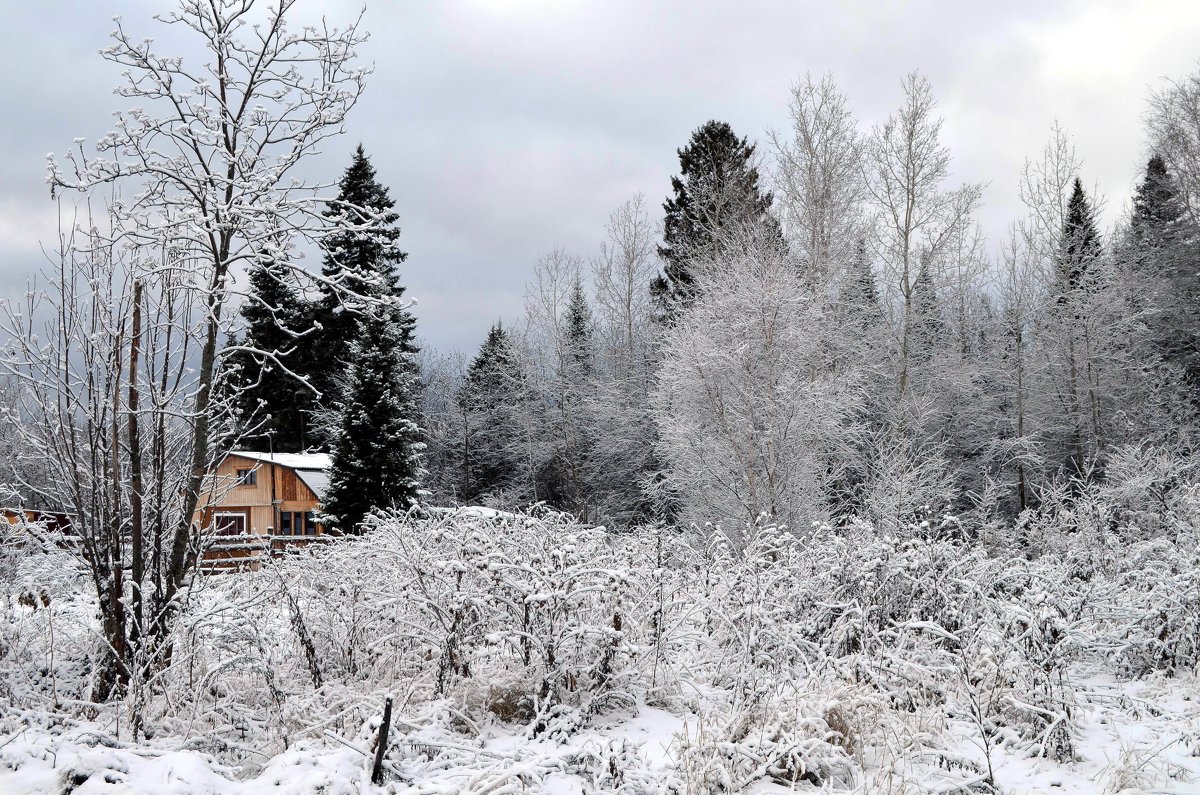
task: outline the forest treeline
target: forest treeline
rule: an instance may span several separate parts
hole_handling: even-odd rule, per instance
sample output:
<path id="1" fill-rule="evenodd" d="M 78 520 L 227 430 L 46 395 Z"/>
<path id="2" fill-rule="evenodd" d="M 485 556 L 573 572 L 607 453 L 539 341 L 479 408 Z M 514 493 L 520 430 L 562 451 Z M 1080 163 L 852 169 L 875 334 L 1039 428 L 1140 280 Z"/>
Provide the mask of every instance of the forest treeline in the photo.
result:
<path id="1" fill-rule="evenodd" d="M 402 308 L 391 322 L 358 325 L 335 299 L 286 294 L 265 260 L 250 275 L 254 290 L 243 311 L 249 348 L 279 352 L 283 367 L 251 356 L 244 368 L 241 422 L 252 438 L 277 450 L 340 449 L 344 483 L 361 484 L 389 465 L 397 474 L 388 492 L 356 486 L 345 491 L 376 496 L 349 513 L 416 500 L 512 508 L 542 502 L 590 521 L 624 525 L 653 521 L 720 523 L 732 532 L 763 517 L 795 527 L 859 518 L 889 533 L 924 526 L 1001 525 L 1091 484 L 1150 479 L 1158 491 L 1178 487 L 1191 462 L 1200 382 L 1197 202 L 1200 197 L 1199 71 L 1150 95 L 1145 114 L 1147 161 L 1119 225 L 1103 230 L 1095 196 L 1069 134 L 1055 123 L 1045 147 L 1016 176 L 1025 210 L 1003 241 L 985 241 L 976 223 L 984 186 L 954 183 L 931 84 L 920 74 L 905 77 L 899 105 L 883 124 L 864 129 L 832 77 L 806 78 L 794 87 L 789 108 L 792 126 L 757 146 L 720 121 L 707 122 L 678 150 L 679 168 L 661 212 L 640 194 L 611 213 L 598 252 L 589 258 L 556 248 L 536 261 L 522 318 L 496 322 L 474 356 L 416 350 L 413 317 Z M 350 256 L 327 258 L 328 275 L 350 263 L 369 289 L 401 295 L 396 268 L 404 256 L 371 250 L 377 240 L 337 242 Z M 344 199 L 393 207 L 360 148 L 341 185 Z M 315 391 L 287 387 L 296 374 L 307 376 Z M 364 371 L 380 382 L 364 404 Z M 260 307 L 299 307 L 286 317 Z"/>

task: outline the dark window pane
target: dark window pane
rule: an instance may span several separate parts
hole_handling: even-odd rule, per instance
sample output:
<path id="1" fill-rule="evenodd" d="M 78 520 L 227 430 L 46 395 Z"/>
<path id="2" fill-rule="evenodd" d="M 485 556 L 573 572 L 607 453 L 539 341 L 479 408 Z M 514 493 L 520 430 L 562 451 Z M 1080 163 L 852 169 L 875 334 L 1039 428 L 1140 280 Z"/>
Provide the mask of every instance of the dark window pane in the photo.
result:
<path id="1" fill-rule="evenodd" d="M 214 529 L 217 535 L 240 535 L 245 533 L 246 518 L 244 514 L 223 513 L 217 514 L 214 518 Z"/>

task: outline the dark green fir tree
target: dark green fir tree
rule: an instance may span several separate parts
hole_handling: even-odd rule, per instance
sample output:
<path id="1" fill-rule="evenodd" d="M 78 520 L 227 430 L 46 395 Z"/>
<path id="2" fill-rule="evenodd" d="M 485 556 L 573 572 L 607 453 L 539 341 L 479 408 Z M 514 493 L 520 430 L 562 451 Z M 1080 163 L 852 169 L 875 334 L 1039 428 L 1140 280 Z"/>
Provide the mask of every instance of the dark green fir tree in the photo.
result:
<path id="1" fill-rule="evenodd" d="M 841 319 L 855 327 L 865 328 L 878 322 L 881 317 L 880 299 L 865 240 L 860 240 L 855 255 L 850 261 L 845 278 L 838 295 L 838 308 Z"/>
<path id="2" fill-rule="evenodd" d="M 1184 238 L 1187 230 L 1186 211 L 1180 192 L 1163 159 L 1155 154 L 1149 160 L 1142 180 L 1137 187 L 1133 199 L 1133 211 L 1131 219 L 1131 234 L 1136 245 L 1146 250 L 1163 249 Z"/>
<path id="3" fill-rule="evenodd" d="M 924 261 L 914 283 L 912 292 L 911 353 L 913 361 L 917 363 L 924 363 L 929 361 L 935 353 L 950 341 L 950 330 L 946 322 L 938 296 L 932 266 L 929 262 Z"/>
<path id="4" fill-rule="evenodd" d="M 597 390 L 592 315 L 581 281 L 576 278 L 566 308 L 563 347 L 563 362 L 560 374 L 560 410 L 557 420 L 555 455 L 541 476 L 543 497 L 559 508 L 571 512 L 585 521 L 589 520 L 597 484 L 595 461 L 595 414 L 593 401 Z"/>
<path id="5" fill-rule="evenodd" d="M 520 488 L 521 482 L 527 482 L 528 465 L 524 460 L 527 453 L 522 435 L 527 419 L 520 416 L 527 404 L 524 393 L 526 388 L 522 364 L 510 333 L 499 321 L 490 329 L 487 337 L 469 366 L 464 384 L 458 395 L 462 424 L 458 444 L 460 471 L 458 492 L 460 501 L 470 503 L 488 495 Z"/>
<path id="6" fill-rule="evenodd" d="M 363 313 L 373 301 L 399 296 L 403 291 L 398 285 L 398 267 L 407 257 L 395 244 L 400 234 L 397 214 L 387 188 L 380 184 L 363 147 L 359 144 L 341 181 L 338 197 L 323 212 L 333 231 L 323 241 L 324 256 L 320 294 L 313 308 L 313 322 L 316 326 L 316 338 L 308 353 L 312 384 L 322 393 L 322 402 L 327 406 L 337 404 L 341 373 L 349 362 L 351 349 L 359 331 Z"/>
<path id="7" fill-rule="evenodd" d="M 1137 293 L 1131 297 L 1133 305 L 1142 312 L 1153 344 L 1162 360 L 1180 371 L 1196 403 L 1200 403 L 1200 278 L 1197 274 L 1200 257 L 1199 237 L 1191 223 L 1179 189 L 1162 158 L 1154 155 L 1149 161 L 1143 179 L 1135 190 L 1128 240 L 1122 253 L 1132 272 Z"/>
<path id="8" fill-rule="evenodd" d="M 240 312 L 246 330 L 232 359 L 233 383 L 240 435 L 238 445 L 279 452 L 301 452 L 309 445 L 308 424 L 314 392 L 297 377 L 305 370 L 299 351 L 310 343 L 310 335 L 300 335 L 308 326 L 305 301 L 290 281 L 290 270 L 271 256 L 264 254 L 255 261 L 249 272 L 249 288 Z"/>
<path id="9" fill-rule="evenodd" d="M 594 360 L 593 323 L 592 314 L 585 295 L 581 280 L 577 278 L 574 283 L 567 307 L 565 333 L 565 353 L 567 360 L 564 364 L 564 373 L 573 380 L 577 381 L 589 378 L 594 374 Z"/>
<path id="10" fill-rule="evenodd" d="M 695 277 L 693 262 L 699 259 L 719 256 L 728 251 L 764 243 L 774 245 L 781 243 L 782 235 L 778 222 L 770 213 L 772 195 L 761 188 L 754 160 L 755 147 L 745 138 L 739 139 L 726 122 L 708 121 L 694 132 L 687 146 L 679 150 L 680 174 L 672 178 L 673 195 L 665 201 L 664 238 L 658 252 L 665 262 L 664 271 L 650 284 L 662 318 L 669 319 L 677 309 L 686 307 L 694 299 Z"/>
<path id="11" fill-rule="evenodd" d="M 1058 303 L 1066 303 L 1073 292 L 1086 285 L 1090 265 L 1100 256 L 1102 248 L 1094 209 L 1084 190 L 1081 180 L 1077 177 L 1074 182 L 1072 194 L 1068 202 L 1067 213 L 1062 232 L 1062 249 L 1060 255 L 1058 279 L 1056 286 Z"/>
<path id="12" fill-rule="evenodd" d="M 349 363 L 334 444 L 329 491 L 323 507 L 333 526 L 347 533 L 360 532 L 363 519 L 374 508 L 409 508 L 421 497 L 423 434 L 418 422 L 419 380 L 413 318 L 406 310 L 394 309 L 364 318 L 348 354 Z"/>

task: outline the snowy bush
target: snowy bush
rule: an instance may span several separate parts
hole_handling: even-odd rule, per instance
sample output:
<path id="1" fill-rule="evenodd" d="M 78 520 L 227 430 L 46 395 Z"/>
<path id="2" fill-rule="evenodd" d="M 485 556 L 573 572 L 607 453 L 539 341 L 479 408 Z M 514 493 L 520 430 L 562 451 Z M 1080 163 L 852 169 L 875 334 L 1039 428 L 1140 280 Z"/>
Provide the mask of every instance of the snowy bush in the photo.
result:
<path id="1" fill-rule="evenodd" d="M 838 704 L 822 701 L 819 695 L 784 686 L 774 692 L 732 708 L 701 713 L 695 731 L 689 730 L 676 738 L 678 784 L 680 791 L 688 794 L 739 792 L 755 781 L 766 779 L 793 786 L 802 782 L 818 786 L 847 787 L 854 781 L 852 755 L 855 741 Z"/>
<path id="2" fill-rule="evenodd" d="M 1198 660 L 1200 555 L 1187 533 L 1110 548 L 1115 533 L 1092 534 L 1088 550 L 1057 541 L 1032 557 L 987 551 L 958 537 L 915 526 L 896 539 L 864 523 L 810 526 L 801 534 L 763 520 L 739 530 L 735 546 L 721 529 L 655 527 L 615 534 L 548 511 L 520 514 L 466 510 L 375 516 L 368 534 L 265 561 L 259 570 L 197 580 L 174 631 L 173 665 L 110 706 L 85 702 L 96 638 L 94 602 L 65 572 L 62 550 L 9 553 L 0 652 L 6 671 L 0 693 L 17 708 L 1 718 L 3 733 L 32 732 L 28 754 L 56 724 L 83 721 L 101 736 L 207 757 L 218 774 L 291 781 L 281 771 L 301 748 L 339 756 L 336 764 L 359 770 L 372 758 L 385 693 L 396 699 L 385 770 L 393 782 L 441 777 L 461 791 L 549 788 L 556 777 L 574 777 L 595 789 L 635 793 L 734 792 L 759 781 L 863 791 L 921 791 L 913 782 L 938 780 L 947 788 L 996 786 L 999 767 L 1022 758 L 1069 762 L 1089 756 L 1086 716 L 1100 697 L 1080 684 L 1080 671 L 1102 669 L 1134 679 L 1160 672 L 1189 682 Z M 643 713 L 674 716 L 674 743 L 657 754 L 613 730 Z M 1062 503 L 1030 517 L 1034 535 L 1073 522 L 1087 509 Z M 22 604 L 23 581 L 44 588 L 50 603 Z M 20 755 L 13 764 L 42 764 Z"/>

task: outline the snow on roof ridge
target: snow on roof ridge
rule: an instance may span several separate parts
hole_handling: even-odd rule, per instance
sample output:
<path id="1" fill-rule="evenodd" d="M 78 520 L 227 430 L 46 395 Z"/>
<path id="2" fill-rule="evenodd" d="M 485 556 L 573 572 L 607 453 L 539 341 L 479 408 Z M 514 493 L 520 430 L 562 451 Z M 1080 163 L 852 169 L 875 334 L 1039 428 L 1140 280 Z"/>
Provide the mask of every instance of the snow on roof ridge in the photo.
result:
<path id="1" fill-rule="evenodd" d="M 297 470 L 328 470 L 331 465 L 331 455 L 327 453 L 274 453 L 244 450 L 232 450 L 227 455 L 240 457 L 267 463 L 271 463 Z"/>

